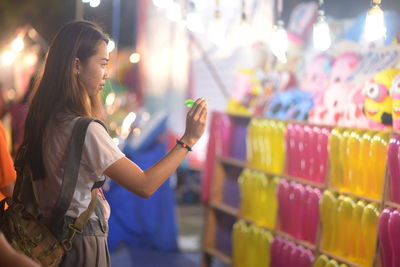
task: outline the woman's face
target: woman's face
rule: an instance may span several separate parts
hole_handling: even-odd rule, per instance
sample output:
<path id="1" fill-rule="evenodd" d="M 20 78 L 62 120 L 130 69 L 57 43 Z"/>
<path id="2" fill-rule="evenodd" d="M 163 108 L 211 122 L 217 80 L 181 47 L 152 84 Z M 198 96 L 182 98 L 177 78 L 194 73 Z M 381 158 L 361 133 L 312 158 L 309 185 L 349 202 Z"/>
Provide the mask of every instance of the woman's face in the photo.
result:
<path id="1" fill-rule="evenodd" d="M 105 84 L 105 80 L 108 79 L 107 66 L 109 59 L 109 54 L 107 50 L 107 46 L 105 42 L 101 41 L 97 46 L 96 50 L 96 54 L 87 59 L 85 62 L 80 62 L 79 67 L 79 80 L 83 85 L 89 95 L 90 96 L 94 96 L 98 94 Z"/>

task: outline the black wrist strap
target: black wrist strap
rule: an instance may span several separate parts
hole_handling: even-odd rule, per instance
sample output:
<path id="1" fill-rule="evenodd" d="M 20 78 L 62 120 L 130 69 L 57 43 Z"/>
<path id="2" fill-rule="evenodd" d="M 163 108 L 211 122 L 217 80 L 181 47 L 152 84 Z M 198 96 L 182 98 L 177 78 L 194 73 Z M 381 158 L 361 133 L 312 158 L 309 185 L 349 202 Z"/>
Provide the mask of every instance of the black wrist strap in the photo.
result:
<path id="1" fill-rule="evenodd" d="M 180 145 L 181 147 L 187 149 L 190 153 L 192 150 L 192 148 L 188 145 L 182 141 L 177 139 L 176 142 L 176 143 Z"/>

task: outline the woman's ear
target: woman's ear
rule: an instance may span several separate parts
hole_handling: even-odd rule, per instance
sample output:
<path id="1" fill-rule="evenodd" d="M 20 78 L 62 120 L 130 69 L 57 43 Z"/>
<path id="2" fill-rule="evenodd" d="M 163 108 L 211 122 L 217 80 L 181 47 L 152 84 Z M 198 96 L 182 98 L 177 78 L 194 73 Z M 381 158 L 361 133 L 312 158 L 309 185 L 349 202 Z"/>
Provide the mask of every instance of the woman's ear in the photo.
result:
<path id="1" fill-rule="evenodd" d="M 79 75 L 80 67 L 80 62 L 79 58 L 75 58 L 74 61 L 74 73 L 78 75 Z"/>

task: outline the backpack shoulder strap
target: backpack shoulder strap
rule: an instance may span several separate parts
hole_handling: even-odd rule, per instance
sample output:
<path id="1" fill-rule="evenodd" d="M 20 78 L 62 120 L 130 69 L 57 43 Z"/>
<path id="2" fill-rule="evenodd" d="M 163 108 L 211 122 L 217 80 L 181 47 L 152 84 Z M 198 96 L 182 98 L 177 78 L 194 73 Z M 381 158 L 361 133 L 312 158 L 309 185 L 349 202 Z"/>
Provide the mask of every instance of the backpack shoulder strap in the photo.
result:
<path id="1" fill-rule="evenodd" d="M 62 182 L 60 194 L 57 200 L 55 205 L 52 210 L 52 216 L 50 221 L 56 222 L 62 218 L 67 211 L 69 207 L 74 194 L 77 182 L 80 165 L 84 143 L 87 129 L 91 121 L 95 121 L 101 125 L 106 128 L 104 124 L 100 121 L 89 117 L 81 117 L 75 124 L 72 132 L 68 148 L 68 152 L 66 161 L 64 169 L 64 174 Z"/>

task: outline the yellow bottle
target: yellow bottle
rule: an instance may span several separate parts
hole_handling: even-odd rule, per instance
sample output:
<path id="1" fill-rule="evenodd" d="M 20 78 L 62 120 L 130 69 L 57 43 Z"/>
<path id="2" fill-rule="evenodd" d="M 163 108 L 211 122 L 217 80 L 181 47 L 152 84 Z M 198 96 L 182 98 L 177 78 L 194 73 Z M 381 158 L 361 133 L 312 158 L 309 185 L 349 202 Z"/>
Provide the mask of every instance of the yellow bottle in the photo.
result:
<path id="1" fill-rule="evenodd" d="M 383 184 L 385 176 L 386 164 L 386 159 L 388 144 L 390 137 L 390 132 L 379 132 L 372 138 L 370 148 L 370 153 L 371 161 L 373 161 L 370 179 L 368 185 L 369 185 L 368 190 L 368 196 L 375 199 L 381 199 L 382 195 Z"/>
<path id="2" fill-rule="evenodd" d="M 349 197 L 344 197 L 338 207 L 338 221 L 339 225 L 338 232 L 338 242 L 340 255 L 341 255 L 351 260 L 353 254 L 352 248 L 355 246 L 351 243 L 354 241 L 354 234 L 351 228 L 352 222 L 352 216 L 355 205 L 354 201 Z"/>
<path id="3" fill-rule="evenodd" d="M 335 260 L 331 259 L 325 266 L 326 267 L 339 267 L 339 265 Z"/>
<path id="4" fill-rule="evenodd" d="M 284 122 L 280 121 L 275 125 L 277 125 L 278 135 L 276 147 L 277 151 L 276 159 L 277 163 L 277 170 L 276 174 L 283 174 L 285 166 L 286 151 L 285 144 L 286 125 Z"/>
<path id="5" fill-rule="evenodd" d="M 232 238 L 232 243 L 233 241 L 232 247 L 233 251 L 232 252 L 232 262 L 234 267 L 240 267 L 245 266 L 246 251 L 247 241 L 246 241 L 248 233 L 248 228 L 246 224 L 243 220 L 239 220 L 233 225 Z"/>
<path id="6" fill-rule="evenodd" d="M 339 188 L 340 191 L 350 191 L 350 184 L 349 175 L 348 177 L 350 163 L 349 160 L 347 153 L 348 142 L 351 131 L 352 130 L 346 129 L 342 132 L 342 137 L 340 141 L 339 150 L 339 160 L 343 169 L 342 183 L 340 187 Z"/>
<path id="7" fill-rule="evenodd" d="M 355 129 L 351 131 L 351 132 L 348 138 L 348 143 L 346 153 L 347 151 L 348 164 L 349 162 L 348 169 L 348 174 L 349 188 L 350 192 L 356 192 L 357 188 L 357 184 L 359 184 L 360 173 L 360 169 L 362 165 L 360 160 L 361 156 L 360 157 L 361 149 L 361 138 L 364 131 Z"/>
<path id="8" fill-rule="evenodd" d="M 342 163 L 340 160 L 340 144 L 341 142 L 343 129 L 341 128 L 333 128 L 329 137 L 329 153 L 330 175 L 332 187 L 339 188 L 342 186 L 343 174 L 343 168 Z"/>
<path id="9" fill-rule="evenodd" d="M 356 205 L 353 211 L 352 220 L 352 227 L 351 227 L 354 234 L 354 250 L 353 248 L 354 254 L 354 261 L 358 263 L 361 263 L 364 258 L 366 257 L 365 244 L 365 243 L 361 229 L 361 223 L 362 215 L 364 211 L 366 204 L 364 201 L 360 200 L 356 203 Z"/>
<path id="10" fill-rule="evenodd" d="M 333 193 L 329 190 L 325 190 L 322 195 L 320 202 L 320 212 L 322 228 L 322 249 L 329 251 L 333 251 L 334 249 L 333 245 L 334 239 L 336 235 L 335 220 L 336 211 L 337 199 Z"/>
<path id="11" fill-rule="evenodd" d="M 325 267 L 328 262 L 329 262 L 329 258 L 325 255 L 321 254 L 323 255 L 321 255 L 317 258 L 313 264 L 313 267 Z"/>
<path id="12" fill-rule="evenodd" d="M 255 266 L 264 266 L 269 267 L 270 265 L 270 246 L 273 240 L 273 237 L 271 233 L 265 229 L 260 229 L 258 242 L 259 242 L 257 254 L 257 258 L 256 259 L 257 261 Z"/>
<path id="13" fill-rule="evenodd" d="M 357 187 L 356 193 L 362 195 L 362 196 L 366 196 L 368 195 L 367 190 L 368 192 L 368 184 L 370 179 L 372 164 L 370 156 L 370 149 L 371 141 L 373 137 L 376 133 L 375 131 L 368 131 L 363 134 L 361 139 L 360 156 L 361 156 L 360 161 L 363 164 L 360 168 L 360 177 L 359 181 L 360 181 Z"/>
<path id="14" fill-rule="evenodd" d="M 361 225 L 363 237 L 366 245 L 365 250 L 366 248 L 366 256 L 364 260 L 363 264 L 367 266 L 372 266 L 374 258 L 377 238 L 379 213 L 378 206 L 374 203 L 369 203 L 364 209 L 361 221 Z"/>

